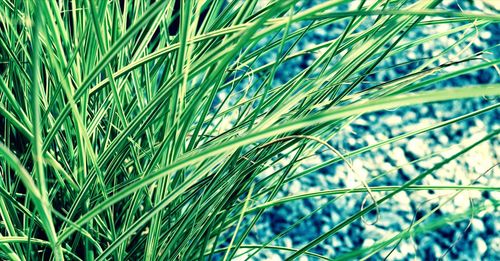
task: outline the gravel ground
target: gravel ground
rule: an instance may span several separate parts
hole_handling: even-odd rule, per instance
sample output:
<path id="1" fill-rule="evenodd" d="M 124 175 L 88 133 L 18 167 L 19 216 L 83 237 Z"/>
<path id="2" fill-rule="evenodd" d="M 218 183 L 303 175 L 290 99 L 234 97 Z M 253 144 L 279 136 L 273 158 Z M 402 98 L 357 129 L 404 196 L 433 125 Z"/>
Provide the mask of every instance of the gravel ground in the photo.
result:
<path id="1" fill-rule="evenodd" d="M 357 174 L 368 179 L 380 175 L 371 185 L 399 185 L 430 168 L 437 162 L 492 130 L 500 128 L 500 110 L 495 110 L 482 115 L 379 148 L 352 159 L 352 164 Z M 414 219 L 422 217 L 440 204 L 450 199 L 430 218 L 461 213 L 478 204 L 487 202 L 491 199 L 500 200 L 500 192 L 465 191 L 452 198 L 454 191 L 423 191 L 402 192 L 387 203 L 380 206 L 379 220 L 373 224 L 359 220 L 325 240 L 311 251 L 330 257 L 335 257 L 361 247 L 365 247 L 408 228 Z M 408 259 L 431 260 L 439 258 L 447 252 L 446 259 L 472 260 L 500 260 L 500 211 L 489 208 L 475 217 L 445 224 L 437 230 L 423 232 L 401 242 L 389 256 L 388 260 L 404 260 Z M 331 143 L 342 152 L 351 151 L 379 141 L 483 108 L 499 101 L 478 98 L 409 107 L 363 115 L 340 133 Z M 263 243 L 277 235 L 296 221 L 321 206 L 327 205 L 303 222 L 284 237 L 275 241 L 271 244 L 298 248 L 330 229 L 360 209 L 365 195 L 350 194 L 339 198 L 323 197 L 286 203 L 266 212 L 257 224 L 256 232 L 248 243 Z M 473 184 L 489 185 L 500 184 L 500 170 L 498 166 L 500 151 L 499 140 L 483 144 L 424 179 L 422 183 L 426 185 L 462 185 Z M 311 191 L 361 186 L 356 178 L 351 175 L 345 163 L 334 164 L 286 185 L 278 197 Z M 434 55 L 458 39 L 459 35 L 438 39 L 433 45 L 425 44 L 400 56 L 386 60 L 381 68 L 417 58 Z M 499 75 L 491 68 L 443 82 L 428 88 L 437 88 L 499 82 Z M 496 23 L 485 28 L 462 55 L 466 56 L 500 43 L 500 25 Z M 296 49 L 301 49 L 310 44 L 322 42 L 339 34 L 344 25 L 340 24 L 314 31 Z M 315 58 L 314 54 L 294 61 L 290 69 L 280 74 L 282 82 L 294 75 Z M 412 64 L 380 73 L 368 80 L 382 82 L 396 77 L 414 68 Z M 448 26 L 424 27 L 408 35 L 406 42 L 446 30 Z M 283 251 L 262 251 L 254 260 L 280 260 L 287 256 Z M 335 156 L 331 151 L 325 151 L 310 159 L 302 168 L 313 166 Z M 468 1 L 460 1 L 463 9 L 488 9 L 479 1 L 472 7 Z M 371 259 L 378 260 L 388 256 L 392 248 L 386 248 Z M 443 6 L 459 10 L 455 1 L 445 1 Z M 423 157 L 427 159 L 414 163 L 409 163 Z M 457 65 L 446 70 L 457 70 Z M 402 169 L 393 169 L 406 164 Z M 385 195 L 377 192 L 376 197 Z M 263 62 L 274 58 L 268 57 Z"/>

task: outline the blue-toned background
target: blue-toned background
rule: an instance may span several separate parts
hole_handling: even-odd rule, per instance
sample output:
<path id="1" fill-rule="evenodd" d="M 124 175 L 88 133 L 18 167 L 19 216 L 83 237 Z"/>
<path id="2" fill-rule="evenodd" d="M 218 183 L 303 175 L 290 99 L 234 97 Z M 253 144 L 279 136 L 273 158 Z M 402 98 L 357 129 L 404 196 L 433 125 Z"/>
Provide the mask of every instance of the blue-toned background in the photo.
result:
<path id="1" fill-rule="evenodd" d="M 369 185 L 383 186 L 399 185 L 428 169 L 448 155 L 452 154 L 470 142 L 500 127 L 500 114 L 499 109 L 403 140 L 363 154 L 352 159 L 351 163 L 357 174 L 366 180 L 381 175 Z M 332 258 L 352 251 L 358 248 L 373 245 L 376 241 L 390 237 L 408 228 L 416 220 L 438 208 L 426 224 L 432 224 L 433 217 L 463 213 L 474 207 L 475 203 L 491 199 L 500 200 L 500 193 L 496 191 L 483 192 L 473 191 L 464 191 L 455 196 L 456 190 L 423 190 L 411 192 L 401 192 L 394 198 L 380 207 L 379 220 L 373 224 L 374 214 L 369 215 L 366 223 L 359 220 L 325 240 L 312 251 Z M 461 221 L 444 224 L 436 230 L 424 231 L 400 242 L 393 252 L 389 246 L 371 258 L 377 261 L 386 257 L 390 260 L 433 260 L 439 258 L 469 260 L 500 260 L 500 211 L 489 209 L 473 218 L 467 217 Z M 288 228 L 301 218 L 310 214 L 317 208 L 322 208 L 282 237 L 269 244 L 294 248 L 299 248 L 332 228 L 361 209 L 365 195 L 349 194 L 340 197 L 318 197 L 311 199 L 295 201 L 274 207 L 266 212 L 257 225 L 248 243 L 265 243 Z M 403 133 L 412 131 L 468 113 L 498 102 L 488 97 L 407 107 L 364 115 L 356 120 L 332 141 L 332 145 L 342 152 L 349 152 Z M 423 185 L 462 185 L 477 184 L 495 186 L 500 185 L 500 170 L 498 166 L 500 149 L 499 140 L 483 144 L 424 179 Z M 410 72 L 424 63 L 425 59 L 437 55 L 462 37 L 463 31 L 418 46 L 386 60 L 378 66 L 378 71 L 366 79 L 367 84 L 380 83 L 395 79 Z M 307 192 L 361 186 L 357 178 L 352 175 L 345 163 L 341 162 L 329 166 L 286 185 L 277 197 Z M 490 60 L 499 58 L 500 25 L 497 23 L 467 30 L 475 34 L 471 41 L 465 41 L 443 58 L 432 64 L 434 66 L 459 59 L 467 57 L 484 50 L 482 57 Z M 426 89 L 464 86 L 473 84 L 498 83 L 500 78 L 495 68 L 491 67 L 425 87 Z M 296 51 L 336 38 L 346 26 L 346 21 L 312 31 L 296 46 Z M 312 62 L 321 53 L 311 53 L 286 62 L 286 69 L 278 70 L 276 84 L 286 82 Z M 481 1 L 445 1 L 438 7 L 456 10 L 480 10 L 484 12 L 499 12 Z M 402 43 L 413 41 L 451 29 L 452 25 L 419 26 L 408 33 Z M 306 161 L 302 169 L 314 166 L 336 156 L 330 150 L 324 150 Z M 253 257 L 260 260 L 280 260 L 287 256 L 278 250 L 266 250 Z M 458 70 L 478 63 L 471 61 L 447 67 L 436 74 Z M 274 60 L 276 56 L 270 55 L 259 60 L 261 64 Z M 343 9 L 354 9 L 358 6 L 354 3 Z M 322 1 L 310 1 L 311 6 Z M 385 193 L 376 193 L 378 198 Z"/>

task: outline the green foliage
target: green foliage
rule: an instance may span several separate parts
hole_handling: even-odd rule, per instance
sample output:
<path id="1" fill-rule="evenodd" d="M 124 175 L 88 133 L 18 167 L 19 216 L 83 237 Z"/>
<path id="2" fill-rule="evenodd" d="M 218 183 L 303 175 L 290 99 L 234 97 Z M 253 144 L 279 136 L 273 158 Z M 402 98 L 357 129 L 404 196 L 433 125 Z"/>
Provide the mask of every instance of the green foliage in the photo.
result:
<path id="1" fill-rule="evenodd" d="M 333 0 L 308 8 L 301 8 L 295 0 L 272 1 L 263 8 L 260 1 L 185 0 L 177 7 L 175 1 L 109 1 L 1 0 L 0 5 L 0 258 L 14 260 L 45 259 L 96 260 L 127 260 L 138 258 L 149 260 L 192 260 L 231 259 L 246 251 L 251 255 L 263 249 L 282 250 L 292 259 L 302 254 L 321 259 L 329 259 L 311 251 L 313 247 L 401 192 L 427 189 L 498 191 L 497 187 L 469 185 L 451 186 L 422 186 L 418 181 L 483 142 L 498 137 L 496 130 L 400 186 L 371 186 L 367 180 L 361 188 L 342 188 L 278 198 L 278 193 L 284 184 L 339 161 L 346 161 L 355 156 L 390 143 L 498 109 L 498 103 L 474 112 L 391 138 L 355 151 L 342 153 L 326 143 L 353 120 L 365 113 L 431 102 L 500 95 L 499 84 L 421 91 L 426 87 L 453 77 L 497 65 L 500 60 L 483 60 L 480 52 L 468 58 L 454 52 L 454 47 L 473 41 L 477 31 L 500 20 L 500 15 L 435 9 L 440 1 L 422 0 L 410 5 L 404 1 L 361 1 L 357 9 L 342 11 L 336 8 L 351 1 Z M 289 249 L 270 242 L 248 246 L 245 240 L 263 212 L 285 202 L 328 195 L 347 196 L 352 193 L 366 193 L 376 200 L 300 249 Z M 382 61 L 440 37 L 456 33 L 463 34 L 461 39 L 408 74 L 370 88 L 361 88 L 362 81 L 379 70 L 390 70 L 379 66 Z M 297 45 L 307 33 L 334 23 L 346 23 L 345 31 L 336 38 L 297 51 Z M 369 256 L 423 229 L 417 225 L 429 217 L 425 216 L 413 226 L 390 239 L 340 258 Z M 317 54 L 314 62 L 283 84 L 276 76 L 287 69 L 287 62 L 310 54 Z M 446 31 L 410 42 L 401 41 L 406 34 L 419 26 L 456 25 Z M 336 158 L 299 172 L 298 168 L 305 159 L 325 147 L 335 151 Z M 442 70 L 453 65 L 475 61 L 472 66 L 450 72 Z M 284 168 L 275 168 L 286 154 L 293 159 Z M 437 64 L 451 53 L 458 59 Z M 386 191 L 385 197 L 375 198 L 371 192 Z M 458 212 L 455 221 L 468 217 Z M 272 61 L 262 62 L 271 55 L 275 55 Z"/>

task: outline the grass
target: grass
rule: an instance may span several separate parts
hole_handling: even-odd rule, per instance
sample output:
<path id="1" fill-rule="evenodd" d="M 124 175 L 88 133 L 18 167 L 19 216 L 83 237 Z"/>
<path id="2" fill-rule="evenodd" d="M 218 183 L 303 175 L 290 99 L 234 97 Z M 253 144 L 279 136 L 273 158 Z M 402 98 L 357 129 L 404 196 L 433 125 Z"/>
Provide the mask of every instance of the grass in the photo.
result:
<path id="1" fill-rule="evenodd" d="M 272 248 L 291 260 L 303 255 L 318 259 L 332 259 L 313 250 L 327 238 L 379 208 L 399 192 L 425 190 L 477 191 L 500 191 L 499 187 L 473 184 L 425 186 L 418 183 L 424 178 L 482 143 L 497 139 L 500 130 L 495 130 L 471 144 L 464 142 L 461 150 L 399 186 L 377 186 L 351 172 L 361 185 L 356 188 L 341 188 L 281 197 L 279 192 L 286 184 L 340 161 L 348 165 L 351 158 L 406 138 L 448 126 L 498 109 L 499 103 L 348 152 L 340 151 L 329 142 L 361 115 L 383 110 L 434 102 L 500 95 L 500 83 L 432 89 L 451 78 L 497 67 L 499 59 L 483 59 L 488 49 L 468 56 L 456 49 L 467 49 L 485 27 L 500 21 L 499 14 L 439 9 L 437 0 L 356 1 L 356 8 L 345 8 L 350 1 L 334 0 L 308 7 L 295 0 L 265 1 L 174 1 L 113 0 L 109 1 L 27 1 L 1 0 L 0 8 L 0 258 L 11 260 L 127 260 L 137 258 L 149 260 L 227 260 L 252 256 Z M 349 196 L 358 193 L 367 195 L 371 203 L 305 245 L 293 249 L 278 245 L 273 241 L 249 244 L 248 238 L 264 213 L 283 203 L 332 195 Z M 399 240 L 475 215 L 498 201 L 490 200 L 465 213 L 431 219 L 429 214 L 414 221 L 411 227 L 373 245 L 336 257 L 340 259 L 363 258 L 396 246 Z M 413 69 L 388 81 L 371 83 L 371 76 L 394 69 L 383 65 L 385 61 L 412 51 L 418 46 L 448 35 L 460 35 L 456 42 L 432 57 L 420 57 Z M 341 23 L 345 30 L 314 45 L 303 45 L 304 39 L 317 30 Z M 421 28 L 448 24 L 454 25 L 440 33 L 405 42 L 408 33 Z M 333 150 L 335 157 L 310 168 L 301 168 L 303 162 L 323 149 Z M 314 54 L 314 61 L 292 74 L 294 61 Z M 274 238 L 278 239 L 306 220 L 306 216 Z M 386 192 L 382 198 L 373 193 Z"/>

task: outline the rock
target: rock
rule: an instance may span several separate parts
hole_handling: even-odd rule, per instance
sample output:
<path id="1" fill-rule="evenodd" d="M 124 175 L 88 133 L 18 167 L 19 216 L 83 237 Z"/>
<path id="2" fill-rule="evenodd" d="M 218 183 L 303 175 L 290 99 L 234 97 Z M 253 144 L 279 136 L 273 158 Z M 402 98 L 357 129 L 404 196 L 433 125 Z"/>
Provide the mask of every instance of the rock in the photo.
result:
<path id="1" fill-rule="evenodd" d="M 291 194 L 297 194 L 301 192 L 301 185 L 299 181 L 295 180 L 293 180 L 290 185 L 288 189 Z"/>
<path id="2" fill-rule="evenodd" d="M 412 154 L 417 158 L 420 158 L 425 156 L 429 151 L 430 150 L 427 144 L 423 139 L 417 137 L 413 137 L 415 138 L 410 139 L 406 146 L 406 150 Z"/>
<path id="3" fill-rule="evenodd" d="M 406 192 L 402 191 L 403 192 L 398 193 L 394 196 L 392 200 L 397 204 L 397 207 L 395 208 L 398 208 L 404 211 L 411 211 L 411 204 L 410 206 L 411 201 Z"/>
<path id="4" fill-rule="evenodd" d="M 442 145 L 447 145 L 449 141 L 449 138 L 445 135 L 439 135 L 438 140 Z"/>
<path id="5" fill-rule="evenodd" d="M 408 163 L 408 161 L 402 148 L 398 147 L 396 147 L 391 151 L 389 153 L 389 157 L 395 162 L 397 166 L 403 165 L 407 163 Z"/>
<path id="6" fill-rule="evenodd" d="M 418 162 L 417 165 L 422 168 L 425 169 L 429 169 L 433 167 L 437 164 L 441 162 L 442 160 L 438 157 L 435 157 L 421 161 Z"/>
<path id="7" fill-rule="evenodd" d="M 490 241 L 489 246 L 491 251 L 495 253 L 500 253 L 500 237 L 497 236 L 497 237 L 492 238 Z"/>
<path id="8" fill-rule="evenodd" d="M 473 230 L 479 233 L 481 233 L 485 232 L 485 227 L 482 221 L 482 220 L 475 218 L 471 220 L 471 226 Z"/>
<path id="9" fill-rule="evenodd" d="M 374 136 L 372 135 L 366 135 L 364 138 L 365 140 L 369 146 L 374 145 L 377 143 L 378 143 Z"/>
<path id="10" fill-rule="evenodd" d="M 299 261 L 308 261 L 308 260 L 307 256 L 303 255 L 299 258 Z"/>
<path id="11" fill-rule="evenodd" d="M 266 260 L 275 261 L 277 261 L 282 260 L 281 256 L 277 254 L 273 253 L 269 253 L 267 256 Z"/>
<path id="12" fill-rule="evenodd" d="M 375 242 L 376 241 L 370 238 L 368 238 L 363 241 L 363 245 L 362 245 L 365 249 L 365 247 L 369 247 L 373 245 Z"/>
<path id="13" fill-rule="evenodd" d="M 481 237 L 477 237 L 475 241 L 475 247 L 477 252 L 479 256 L 483 256 L 486 252 L 488 247 L 487 247 L 486 243 Z"/>
<path id="14" fill-rule="evenodd" d="M 383 121 L 384 123 L 385 124 L 392 127 L 396 127 L 401 125 L 402 123 L 402 118 L 400 116 L 396 115 L 390 115 L 386 117 L 385 117 Z"/>

